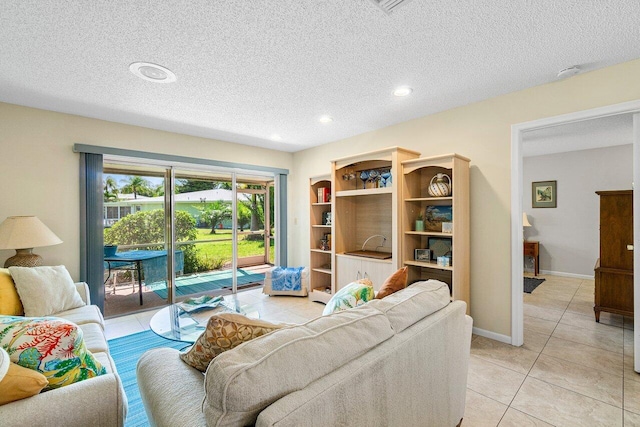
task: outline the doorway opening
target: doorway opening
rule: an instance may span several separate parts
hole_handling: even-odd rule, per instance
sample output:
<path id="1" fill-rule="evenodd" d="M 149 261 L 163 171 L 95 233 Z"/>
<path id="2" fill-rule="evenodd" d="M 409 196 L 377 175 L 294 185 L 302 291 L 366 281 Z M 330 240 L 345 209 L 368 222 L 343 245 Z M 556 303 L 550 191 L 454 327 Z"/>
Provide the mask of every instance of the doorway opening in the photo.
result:
<path id="1" fill-rule="evenodd" d="M 524 186 L 523 171 L 523 144 L 525 132 L 588 120 L 625 114 L 633 114 L 633 182 L 640 182 L 640 100 L 625 103 L 519 124 L 512 126 L 512 133 L 511 216 L 512 282 L 511 339 L 511 345 L 519 346 L 523 344 L 523 271 L 524 267 L 523 258 L 523 190 Z M 636 371 L 640 370 L 640 340 L 637 335 L 640 328 L 639 316 L 634 318 L 635 326 L 635 363 Z M 635 246 L 640 240 L 640 215 L 634 215 L 634 242 Z M 635 295 L 640 295 L 640 278 L 634 277 L 634 284 Z M 634 196 L 634 210 L 640 213 L 640 198 Z M 640 257 L 634 253 L 634 264 L 636 268 L 640 267 Z M 640 298 L 635 298 L 635 308 L 640 310 Z"/>

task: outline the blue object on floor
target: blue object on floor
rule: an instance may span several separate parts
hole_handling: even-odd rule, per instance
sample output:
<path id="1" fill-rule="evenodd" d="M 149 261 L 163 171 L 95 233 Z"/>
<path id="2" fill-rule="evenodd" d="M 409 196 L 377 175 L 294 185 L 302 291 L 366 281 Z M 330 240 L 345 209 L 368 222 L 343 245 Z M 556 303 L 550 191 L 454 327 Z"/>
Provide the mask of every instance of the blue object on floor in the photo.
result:
<path id="1" fill-rule="evenodd" d="M 149 426 L 148 420 L 140 395 L 137 383 L 136 372 L 136 364 L 142 354 L 150 349 L 162 347 L 168 347 L 180 350 L 185 346 L 185 342 L 174 341 L 166 339 L 160 337 L 150 330 L 114 339 L 108 341 L 109 349 L 124 387 L 128 402 L 128 410 L 125 427 Z"/>
<path id="2" fill-rule="evenodd" d="M 278 266 L 273 269 L 271 273 L 271 289 L 277 291 L 297 291 L 301 290 L 301 274 L 305 267 L 289 267 L 285 268 Z"/>

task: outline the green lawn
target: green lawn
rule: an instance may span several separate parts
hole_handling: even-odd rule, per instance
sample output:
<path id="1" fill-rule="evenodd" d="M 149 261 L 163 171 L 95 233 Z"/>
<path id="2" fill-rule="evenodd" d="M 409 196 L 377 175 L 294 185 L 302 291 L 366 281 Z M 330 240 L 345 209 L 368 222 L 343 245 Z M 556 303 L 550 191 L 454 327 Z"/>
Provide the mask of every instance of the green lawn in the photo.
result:
<path id="1" fill-rule="evenodd" d="M 205 259 L 214 260 L 218 262 L 231 262 L 232 256 L 232 234 L 231 230 L 216 230 L 216 234 L 210 234 L 210 229 L 198 229 L 198 235 L 197 240 L 219 240 L 215 242 L 196 243 L 196 247 L 198 252 L 198 256 Z M 238 255 L 240 258 L 250 256 L 260 255 L 264 254 L 264 245 L 262 241 L 251 241 L 245 240 L 245 236 L 239 236 L 238 247 Z M 273 245 L 270 249 L 272 262 L 274 259 L 274 248 Z"/>

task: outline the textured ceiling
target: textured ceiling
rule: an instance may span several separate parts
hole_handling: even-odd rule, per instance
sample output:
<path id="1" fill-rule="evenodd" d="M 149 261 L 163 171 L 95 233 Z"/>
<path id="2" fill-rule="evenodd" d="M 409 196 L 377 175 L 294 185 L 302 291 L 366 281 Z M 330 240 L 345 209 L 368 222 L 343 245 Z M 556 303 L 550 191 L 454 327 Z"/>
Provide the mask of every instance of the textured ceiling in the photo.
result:
<path id="1" fill-rule="evenodd" d="M 640 57 L 640 2 L 636 0 L 531 1 L 493 0 L 412 0 L 388 15 L 369 0 L 351 0 L 119 1 L 1 0 L 0 5 L 0 101 L 158 129 L 290 151 L 296 151 L 498 95 L 553 81 L 559 69 L 578 64 L 587 71 Z M 129 64 L 136 61 L 156 63 L 171 69 L 178 77 L 174 84 L 157 84 L 141 80 L 129 72 Z M 395 99 L 391 91 L 400 84 L 414 87 L 412 96 Z M 326 113 L 336 119 L 330 124 L 320 124 L 317 119 Z M 282 142 L 269 141 L 271 134 L 280 134 Z"/>

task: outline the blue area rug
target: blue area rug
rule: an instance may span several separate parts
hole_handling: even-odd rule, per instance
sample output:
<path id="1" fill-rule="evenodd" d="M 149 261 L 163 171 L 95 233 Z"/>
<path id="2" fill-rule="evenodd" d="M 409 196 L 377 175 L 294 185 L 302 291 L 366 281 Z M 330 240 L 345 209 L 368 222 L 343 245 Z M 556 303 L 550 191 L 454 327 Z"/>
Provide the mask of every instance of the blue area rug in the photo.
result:
<path id="1" fill-rule="evenodd" d="M 232 287 L 232 270 L 225 270 L 220 271 L 176 278 L 176 296 L 187 296 L 192 294 L 212 291 Z M 238 268 L 237 273 L 237 284 L 240 286 L 263 281 L 266 275 L 259 273 L 253 273 Z M 167 299 L 167 288 L 164 282 L 150 284 L 146 286 L 157 294 L 161 299 Z"/>
<path id="2" fill-rule="evenodd" d="M 117 370 L 124 387 L 128 402 L 128 412 L 125 427 L 149 426 L 149 424 L 140 395 L 137 383 L 136 372 L 136 365 L 138 360 L 143 353 L 150 349 L 161 347 L 169 347 L 177 349 L 181 349 L 188 345 L 186 342 L 171 341 L 160 337 L 150 330 L 110 340 L 108 342 L 110 353 L 115 362 Z"/>

